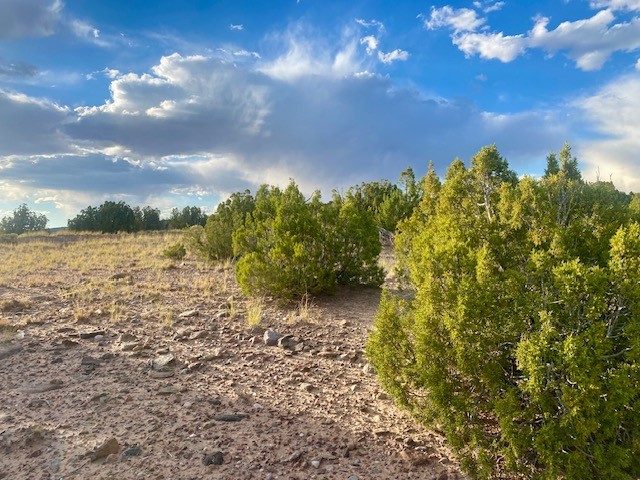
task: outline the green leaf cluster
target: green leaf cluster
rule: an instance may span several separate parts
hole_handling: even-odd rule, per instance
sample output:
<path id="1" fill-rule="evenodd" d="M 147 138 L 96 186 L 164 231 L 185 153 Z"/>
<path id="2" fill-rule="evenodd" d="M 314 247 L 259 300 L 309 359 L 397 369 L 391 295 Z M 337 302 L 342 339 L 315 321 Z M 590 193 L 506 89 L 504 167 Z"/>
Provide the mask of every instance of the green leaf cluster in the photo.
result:
<path id="1" fill-rule="evenodd" d="M 550 155 L 544 178 L 517 177 L 494 146 L 485 147 L 472 159 L 470 169 L 460 160 L 453 161 L 442 183 L 431 169 L 422 182 L 424 193 L 420 205 L 402 225 L 395 246 L 413 290 L 401 296 L 385 291 L 367 347 L 368 355 L 387 391 L 420 420 L 443 430 L 469 472 L 484 479 L 503 471 L 519 472 L 530 478 L 587 478 L 632 479 L 640 476 L 640 226 L 629 196 L 616 190 L 610 182 L 585 183 L 567 144 L 558 156 Z"/>

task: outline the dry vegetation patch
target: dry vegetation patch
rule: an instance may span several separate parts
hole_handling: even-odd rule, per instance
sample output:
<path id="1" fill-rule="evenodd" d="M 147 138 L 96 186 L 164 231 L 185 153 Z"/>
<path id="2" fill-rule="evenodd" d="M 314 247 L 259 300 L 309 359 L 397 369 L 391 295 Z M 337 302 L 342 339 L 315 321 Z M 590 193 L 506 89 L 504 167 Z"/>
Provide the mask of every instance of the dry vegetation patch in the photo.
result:
<path id="1" fill-rule="evenodd" d="M 0 351 L 0 471 L 8 478 L 198 478 L 279 479 L 334 478 L 343 479 L 462 478 L 438 436 L 419 429 L 382 393 L 364 355 L 364 344 L 379 298 L 379 288 L 345 288 L 335 294 L 282 306 L 267 298 L 249 299 L 243 296 L 235 281 L 231 264 L 208 264 L 188 256 L 178 261 L 164 258 L 162 252 L 181 239 L 178 233 L 153 234 L 33 236 L 0 249 L 0 305 L 24 298 L 29 308 L 4 310 L 0 316 L 0 333 L 8 347 Z M 262 337 L 269 328 L 285 336 L 280 346 L 266 346 Z M 103 445 L 114 445 L 113 452 L 97 459 L 95 454 Z"/>

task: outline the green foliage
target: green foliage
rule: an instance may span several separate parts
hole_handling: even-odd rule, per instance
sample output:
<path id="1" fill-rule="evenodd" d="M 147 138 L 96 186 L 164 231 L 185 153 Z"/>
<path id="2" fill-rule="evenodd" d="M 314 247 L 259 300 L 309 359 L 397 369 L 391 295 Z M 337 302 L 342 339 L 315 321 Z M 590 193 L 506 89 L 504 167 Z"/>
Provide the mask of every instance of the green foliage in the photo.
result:
<path id="1" fill-rule="evenodd" d="M 317 192 L 308 203 L 293 181 L 283 192 L 277 187 L 264 186 L 257 192 L 253 211 L 233 236 L 234 254 L 241 257 L 235 266 L 238 281 L 245 292 L 252 295 L 268 294 L 287 299 L 300 298 L 306 294 L 331 291 L 339 284 L 357 284 L 378 285 L 383 281 L 382 272 L 376 263 L 380 248 L 377 228 L 368 212 L 357 208 L 349 201 L 344 202 L 337 194 L 329 204 L 323 204 Z"/>
<path id="2" fill-rule="evenodd" d="M 453 162 L 442 185 L 431 170 L 423 182 L 424 198 L 397 238 L 398 255 L 402 258 L 415 295 L 406 301 L 388 292 L 384 293 L 366 351 L 385 388 L 419 419 L 442 429 L 472 475 L 487 477 L 501 469 L 521 473 L 530 478 L 596 478 L 631 479 L 640 476 L 640 227 L 629 207 L 629 197 L 606 182 L 584 183 L 567 144 L 556 167 L 552 160 L 543 179 L 517 179 L 494 147 L 485 147 L 473 158 L 469 170 L 459 159 Z"/>
<path id="3" fill-rule="evenodd" d="M 162 256 L 166 258 L 177 260 L 182 260 L 186 256 L 187 252 L 185 248 L 184 244 L 179 242 L 169 246 L 162 252 Z"/>
<path id="4" fill-rule="evenodd" d="M 4 217 L 0 222 L 0 232 L 8 234 L 21 234 L 26 232 L 30 232 L 44 230 L 48 221 L 47 217 L 43 214 L 39 214 L 29 209 L 26 204 L 22 204 L 13 211 L 12 215 Z"/>
<path id="5" fill-rule="evenodd" d="M 219 205 L 215 213 L 208 217 L 202 236 L 199 241 L 199 245 L 198 250 L 207 258 L 211 260 L 221 260 L 233 258 L 233 233 L 243 226 L 247 217 L 254 209 L 255 201 L 249 190 L 232 194 L 229 199 Z"/>
<path id="6" fill-rule="evenodd" d="M 397 186 L 386 180 L 366 183 L 351 187 L 347 192 L 346 197 L 359 209 L 369 211 L 373 216 L 375 223 L 380 227 L 389 231 L 396 231 L 399 222 L 410 216 L 414 209 L 420 202 L 422 191 L 418 182 L 416 182 L 414 171 L 410 167 L 401 173 Z"/>
<path id="7" fill-rule="evenodd" d="M 188 206 L 180 210 L 176 208 L 173 208 L 168 222 L 168 228 L 173 229 L 181 229 L 196 225 L 204 226 L 207 220 L 207 216 L 201 208 L 193 206 Z"/>
<path id="8" fill-rule="evenodd" d="M 164 229 L 163 223 L 160 219 L 160 210 L 148 206 L 131 208 L 128 204 L 123 201 L 115 202 L 111 201 L 107 201 L 98 207 L 89 206 L 81 211 L 77 216 L 68 221 L 68 229 L 75 231 L 99 231 L 103 233 L 132 232 L 143 230 L 157 230 Z"/>

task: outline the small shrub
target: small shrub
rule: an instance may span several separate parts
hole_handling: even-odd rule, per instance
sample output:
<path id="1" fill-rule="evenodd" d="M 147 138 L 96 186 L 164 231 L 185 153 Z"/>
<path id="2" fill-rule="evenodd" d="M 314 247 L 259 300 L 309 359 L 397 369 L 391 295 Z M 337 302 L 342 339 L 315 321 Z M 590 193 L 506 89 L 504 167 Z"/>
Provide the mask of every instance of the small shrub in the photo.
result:
<path id="1" fill-rule="evenodd" d="M 186 255 L 186 251 L 185 246 L 181 243 L 176 243 L 171 245 L 165 249 L 162 253 L 163 257 L 175 260 L 182 260 Z"/>
<path id="2" fill-rule="evenodd" d="M 271 295 L 289 300 L 300 298 L 305 295 L 331 291 L 339 284 L 380 285 L 383 279 L 382 272 L 377 263 L 380 246 L 378 231 L 369 212 L 359 210 L 350 202 L 344 202 L 337 194 L 329 204 L 322 204 L 318 193 L 308 203 L 292 181 L 284 192 L 275 187 L 262 187 L 256 195 L 254 211 L 234 235 L 234 253 L 241 257 L 235 267 L 237 279 L 244 292 L 250 295 Z"/>
<path id="3" fill-rule="evenodd" d="M 264 307 L 264 301 L 259 298 L 253 298 L 248 301 L 246 308 L 247 322 L 249 326 L 254 327 L 258 326 L 262 320 L 262 316 Z"/>

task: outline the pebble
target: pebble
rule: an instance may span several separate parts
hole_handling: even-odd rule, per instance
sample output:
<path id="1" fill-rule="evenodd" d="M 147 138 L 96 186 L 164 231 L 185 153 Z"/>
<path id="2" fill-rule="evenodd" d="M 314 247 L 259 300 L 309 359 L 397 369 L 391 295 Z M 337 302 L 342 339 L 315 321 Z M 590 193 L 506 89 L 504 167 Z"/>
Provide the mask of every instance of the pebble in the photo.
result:
<path id="1" fill-rule="evenodd" d="M 320 460 L 313 460 L 310 462 L 313 467 L 317 469 L 319 468 L 321 463 Z"/>
<path id="2" fill-rule="evenodd" d="M 222 452 L 218 451 L 211 454 L 207 454 L 203 457 L 202 461 L 203 465 L 207 466 L 212 465 L 222 465 L 224 460 L 224 458 Z"/>
<path id="3" fill-rule="evenodd" d="M 199 315 L 199 311 L 195 309 L 191 309 L 193 310 L 188 310 L 183 312 L 178 315 L 179 318 L 189 318 L 194 317 Z"/>
<path id="4" fill-rule="evenodd" d="M 141 452 L 141 448 L 137 446 L 136 446 L 129 448 L 123 452 L 123 455 L 129 457 L 139 456 Z"/>
<path id="5" fill-rule="evenodd" d="M 155 358 L 152 363 L 152 368 L 155 370 L 160 370 L 170 365 L 175 363 L 175 358 L 173 354 L 167 353 L 169 354 L 161 355 Z"/>
<path id="6" fill-rule="evenodd" d="M 282 336 L 282 335 L 276 331 L 272 329 L 268 329 L 264 332 L 263 339 L 263 340 L 266 346 L 275 346 L 278 344 L 278 340 L 283 337 Z"/>
<path id="7" fill-rule="evenodd" d="M 245 415 L 231 414 L 220 414 L 222 415 L 217 415 L 213 417 L 214 420 L 222 422 L 238 422 L 242 420 L 242 419 L 247 417 Z"/>

